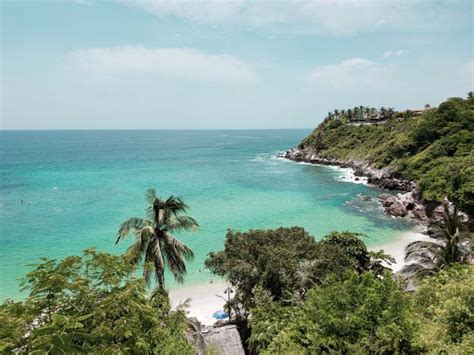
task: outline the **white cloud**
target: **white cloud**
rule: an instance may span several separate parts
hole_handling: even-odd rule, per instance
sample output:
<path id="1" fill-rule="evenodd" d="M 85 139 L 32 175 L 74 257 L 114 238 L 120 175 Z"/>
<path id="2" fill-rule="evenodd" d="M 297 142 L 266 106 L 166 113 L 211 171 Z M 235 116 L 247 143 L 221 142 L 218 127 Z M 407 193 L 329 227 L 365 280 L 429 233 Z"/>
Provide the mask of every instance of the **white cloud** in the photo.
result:
<path id="1" fill-rule="evenodd" d="M 327 65 L 318 67 L 312 70 L 309 75 L 309 79 L 312 83 L 316 83 L 321 88 L 350 89 L 363 89 L 381 87 L 387 83 L 387 78 L 393 73 L 393 67 L 362 58 L 350 58 L 342 61 L 336 64 Z"/>
<path id="2" fill-rule="evenodd" d="M 392 57 L 400 57 L 407 54 L 408 52 L 407 50 L 403 49 L 398 49 L 400 50 L 391 51 L 393 50 L 388 50 L 383 53 L 383 57 L 385 58 Z"/>
<path id="3" fill-rule="evenodd" d="M 121 2 L 139 7 L 157 15 L 169 15 L 186 18 L 197 21 L 215 22 L 229 19 L 240 12 L 246 4 L 246 0 L 230 0 L 208 1 L 176 0 L 121 0 Z"/>
<path id="4" fill-rule="evenodd" d="M 195 79 L 216 82 L 245 83 L 258 82 L 258 76 L 248 64 L 232 56 L 225 54 L 207 54 L 193 49 L 173 48 L 146 48 L 142 46 L 120 46 L 118 47 L 92 48 L 77 50 L 68 55 L 69 68 L 75 72 L 110 75 L 115 76 L 123 74 L 132 74 L 137 73 L 156 74 L 189 79 Z"/>
<path id="5" fill-rule="evenodd" d="M 442 1 L 436 4 L 430 1 L 412 0 L 300 0 L 278 1 L 232 0 L 213 0 L 203 1 L 181 0 L 120 0 L 122 3 L 141 8 L 158 16 L 174 16 L 196 22 L 216 24 L 233 24 L 263 27 L 277 31 L 330 33 L 340 35 L 345 35 L 369 31 L 382 28 L 411 29 L 427 28 L 440 30 L 444 28 L 443 24 L 453 18 L 452 14 L 459 10 L 452 1 Z"/>

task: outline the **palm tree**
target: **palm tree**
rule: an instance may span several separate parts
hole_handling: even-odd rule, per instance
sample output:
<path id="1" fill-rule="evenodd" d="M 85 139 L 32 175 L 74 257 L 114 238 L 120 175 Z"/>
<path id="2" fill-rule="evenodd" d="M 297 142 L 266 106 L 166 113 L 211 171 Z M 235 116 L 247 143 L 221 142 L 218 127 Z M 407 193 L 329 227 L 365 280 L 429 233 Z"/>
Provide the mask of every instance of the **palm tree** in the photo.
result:
<path id="1" fill-rule="evenodd" d="M 165 265 L 169 268 L 177 282 L 182 283 L 186 272 L 186 266 L 184 260 L 192 260 L 194 257 L 192 250 L 180 241 L 175 238 L 171 233 L 183 230 L 193 230 L 198 227 L 198 223 L 191 217 L 184 215 L 188 207 L 183 200 L 172 195 L 165 200 L 157 196 L 155 189 L 148 189 L 146 193 L 146 199 L 149 205 L 146 210 L 147 218 L 131 218 L 123 222 L 118 231 L 117 236 L 116 244 L 132 232 L 135 234 L 135 241 L 127 250 L 133 264 L 138 266 L 144 258 L 144 269 L 143 274 L 147 283 L 150 284 L 152 272 L 148 266 L 151 262 L 154 266 L 154 271 L 156 280 L 160 288 L 164 288 L 165 281 L 164 276 Z"/>
<path id="2" fill-rule="evenodd" d="M 389 119 L 392 119 L 393 118 L 395 114 L 395 110 L 393 108 L 389 108 L 387 112 L 387 115 Z"/>
<path id="3" fill-rule="evenodd" d="M 422 278 L 426 276 L 434 274 L 455 263 L 462 263 L 471 262 L 473 255 L 473 238 L 472 233 L 463 231 L 463 225 L 456 206 L 450 211 L 447 203 L 443 203 L 444 211 L 443 219 L 440 224 L 433 225 L 435 231 L 431 236 L 435 241 L 416 241 L 411 243 L 406 247 L 405 254 L 405 261 L 410 263 L 404 266 L 402 270 L 402 274 L 410 278 Z"/>
<path id="4" fill-rule="evenodd" d="M 379 119 L 378 118 L 377 110 L 375 108 L 371 108 L 370 110 L 371 118 L 375 120 Z"/>
<path id="5" fill-rule="evenodd" d="M 368 121 L 370 118 L 370 114 L 371 112 L 369 107 L 365 107 L 364 109 L 365 113 L 366 116 L 365 116 Z"/>
<path id="6" fill-rule="evenodd" d="M 354 117 L 354 120 L 358 120 L 359 118 L 359 109 L 358 107 L 354 107 L 353 113 Z"/>

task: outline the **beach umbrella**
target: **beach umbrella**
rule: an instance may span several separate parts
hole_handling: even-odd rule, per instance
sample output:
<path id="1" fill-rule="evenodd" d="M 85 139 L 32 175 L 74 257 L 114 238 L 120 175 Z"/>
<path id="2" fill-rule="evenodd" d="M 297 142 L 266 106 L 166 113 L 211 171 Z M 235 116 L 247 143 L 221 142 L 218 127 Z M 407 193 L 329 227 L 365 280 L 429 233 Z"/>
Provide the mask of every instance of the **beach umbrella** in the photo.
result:
<path id="1" fill-rule="evenodd" d="M 225 319 L 229 317 L 229 314 L 227 312 L 220 310 L 215 312 L 214 311 L 213 316 L 214 318 L 220 320 Z"/>

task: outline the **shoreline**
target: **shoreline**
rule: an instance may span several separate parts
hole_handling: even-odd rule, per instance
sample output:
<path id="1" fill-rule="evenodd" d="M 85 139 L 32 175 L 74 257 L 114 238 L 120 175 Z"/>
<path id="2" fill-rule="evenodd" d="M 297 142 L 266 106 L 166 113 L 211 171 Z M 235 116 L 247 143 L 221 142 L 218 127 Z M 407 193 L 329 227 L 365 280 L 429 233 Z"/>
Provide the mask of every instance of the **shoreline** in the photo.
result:
<path id="1" fill-rule="evenodd" d="M 383 197 L 383 189 L 396 190 L 406 192 L 393 197 L 402 203 L 422 204 L 415 196 L 416 184 L 410 181 L 392 178 L 387 171 L 370 168 L 367 163 L 353 161 L 349 162 L 316 157 L 313 153 L 309 157 L 296 147 L 283 153 L 278 154 L 277 158 L 310 165 L 322 165 L 334 168 L 346 173 L 346 177 L 341 177 L 340 181 L 369 185 L 381 189 Z M 212 283 L 198 283 L 168 290 L 173 309 L 188 300 L 188 306 L 184 309 L 188 317 L 194 317 L 205 326 L 213 325 L 217 320 L 211 316 L 216 311 L 222 310 L 227 296 L 224 292 L 228 286 L 224 280 L 219 280 Z M 426 240 L 430 237 L 426 233 L 426 215 L 422 212 L 420 219 L 415 213 L 404 215 L 417 223 L 411 230 L 403 232 L 391 240 L 369 247 L 370 251 L 382 250 L 393 257 L 396 262 L 390 265 L 386 264 L 395 274 L 405 265 L 404 259 L 405 249 L 408 244 L 414 241 Z M 389 214 L 383 200 L 379 198 L 387 214 Z M 407 199 L 407 193 L 413 196 Z M 423 205 L 423 212 L 426 207 Z"/>
<path id="2" fill-rule="evenodd" d="M 378 169 L 371 167 L 369 162 L 353 160 L 343 160 L 332 158 L 327 158 L 319 156 L 315 151 L 296 148 L 292 148 L 278 154 L 277 157 L 298 163 L 303 163 L 311 165 L 321 165 L 343 170 L 347 169 L 350 170 L 349 178 L 340 180 L 355 183 L 360 183 L 380 189 L 399 192 L 395 195 L 389 195 L 382 192 L 378 198 L 382 205 L 386 214 L 396 217 L 409 217 L 416 221 L 417 224 L 426 226 L 429 222 L 428 211 L 429 204 L 421 199 L 417 187 L 416 182 L 404 179 L 388 168 Z M 441 212 L 439 205 L 432 209 L 431 213 L 435 216 Z"/>
<path id="3" fill-rule="evenodd" d="M 423 232 L 425 232 L 421 225 L 417 225 L 410 231 L 404 232 L 399 235 L 393 239 L 385 242 L 379 245 L 368 247 L 368 251 L 374 251 L 383 250 L 387 254 L 391 255 L 396 261 L 390 265 L 386 264 L 384 265 L 388 267 L 395 273 L 399 272 L 406 263 L 404 262 L 405 250 L 406 246 L 412 242 L 417 241 L 422 241 L 429 240 L 430 237 Z"/>

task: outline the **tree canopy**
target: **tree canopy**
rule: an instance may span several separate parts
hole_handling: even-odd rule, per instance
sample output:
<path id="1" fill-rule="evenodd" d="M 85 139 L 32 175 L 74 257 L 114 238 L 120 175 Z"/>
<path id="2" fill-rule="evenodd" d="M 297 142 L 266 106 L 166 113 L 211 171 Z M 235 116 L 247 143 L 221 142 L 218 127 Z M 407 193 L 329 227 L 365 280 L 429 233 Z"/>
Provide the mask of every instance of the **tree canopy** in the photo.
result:
<path id="1" fill-rule="evenodd" d="M 184 332 L 186 328 L 185 315 L 180 311 L 171 311 L 167 294 L 162 292 L 148 294 L 143 279 L 135 279 L 128 256 L 116 256 L 87 249 L 82 256 L 70 256 L 60 261 L 45 259 L 27 274 L 23 282 L 24 288 L 29 294 L 25 301 L 19 302 L 7 301 L 0 306 L 0 353 L 6 353 L 14 350 L 20 353 L 42 353 L 63 354 L 86 353 L 123 353 L 134 354 L 189 353 L 191 349 L 187 342 Z"/>
<path id="2" fill-rule="evenodd" d="M 383 273 L 382 260 L 391 261 L 390 257 L 382 252 L 375 253 L 369 252 L 357 233 L 345 232 L 333 232 L 328 235 L 318 242 L 300 227 L 292 227 L 269 230 L 251 230 L 246 232 L 228 231 L 223 251 L 210 253 L 205 263 L 212 272 L 227 279 L 236 289 L 236 293 L 229 306 L 239 315 L 245 318 L 255 302 L 254 287 L 259 286 L 264 290 L 268 291 L 271 298 L 276 301 L 297 298 L 304 298 L 308 289 L 323 282 L 328 275 L 342 277 L 349 269 L 358 272 L 370 271 L 377 275 Z"/>
<path id="3" fill-rule="evenodd" d="M 388 272 L 381 278 L 369 272 L 357 273 L 350 270 L 342 281 L 330 276 L 324 284 L 311 289 L 306 300 L 298 306 L 272 303 L 270 298 L 260 295 L 251 316 L 250 325 L 252 330 L 259 330 L 251 335 L 250 343 L 257 352 L 272 354 L 277 353 L 373 353 L 408 353 L 416 350 L 413 340 L 415 327 L 409 312 L 409 296 L 404 290 L 401 283 Z M 275 323 L 280 325 L 274 332 L 269 324 Z M 274 318 L 281 319 L 275 322 Z"/>

